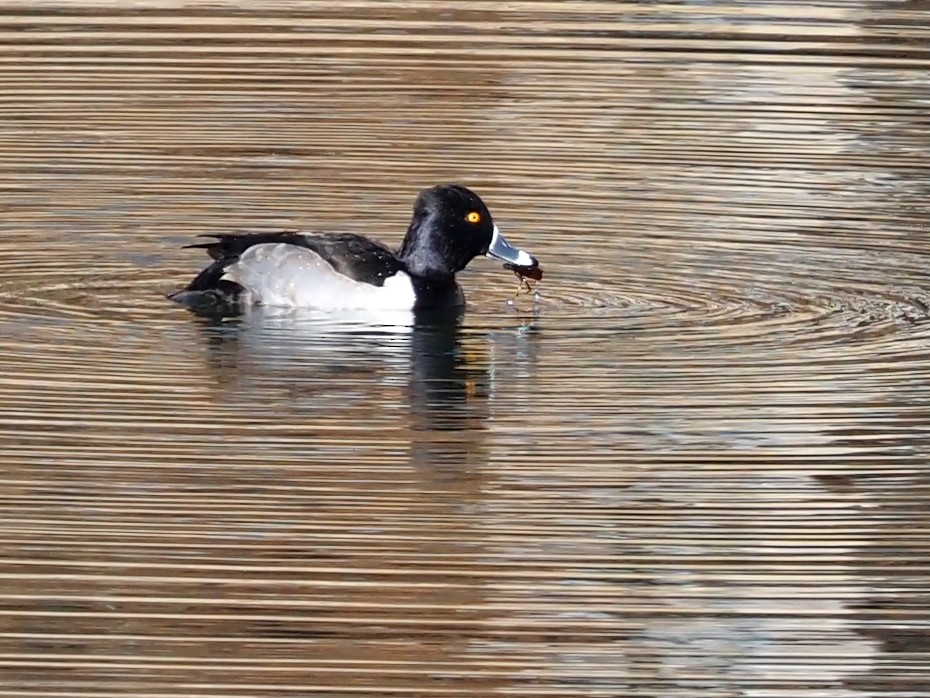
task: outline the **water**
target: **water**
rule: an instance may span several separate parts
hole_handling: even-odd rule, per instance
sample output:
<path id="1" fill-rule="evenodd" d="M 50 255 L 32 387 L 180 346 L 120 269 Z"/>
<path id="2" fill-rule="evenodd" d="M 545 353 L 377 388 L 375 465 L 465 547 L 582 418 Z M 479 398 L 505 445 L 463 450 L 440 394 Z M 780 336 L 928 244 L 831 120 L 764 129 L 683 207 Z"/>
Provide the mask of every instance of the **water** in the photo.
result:
<path id="1" fill-rule="evenodd" d="M 757 698 L 916 696 L 930 692 L 928 406 L 930 302 L 927 280 L 930 23 L 924 2 L 719 3 L 491 2 L 116 3 L 59 1 L 3 4 L 0 33 L 0 695 L 23 697 L 307 696 L 750 696 Z M 237 322 L 209 324 L 164 300 L 206 263 L 188 244 L 196 234 L 279 227 L 355 231 L 398 244 L 417 190 L 451 180 L 481 192 L 509 240 L 539 257 L 547 272 L 538 294 L 513 297 L 518 281 L 498 266 L 479 259 L 461 276 L 470 304 L 462 320 L 405 329 L 312 313 L 261 312 Z"/>

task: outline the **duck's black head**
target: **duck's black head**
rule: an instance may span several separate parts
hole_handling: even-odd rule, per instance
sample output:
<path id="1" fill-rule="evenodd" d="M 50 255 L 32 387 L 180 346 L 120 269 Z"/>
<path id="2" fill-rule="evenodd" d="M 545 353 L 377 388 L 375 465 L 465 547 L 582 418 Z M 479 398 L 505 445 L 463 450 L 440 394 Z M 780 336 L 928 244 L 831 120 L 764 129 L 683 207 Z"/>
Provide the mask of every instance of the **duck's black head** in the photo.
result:
<path id="1" fill-rule="evenodd" d="M 464 268 L 476 256 L 487 255 L 520 267 L 538 267 L 538 262 L 529 254 L 510 245 L 499 232 L 487 207 L 478 195 L 463 186 L 447 184 L 436 186 L 421 192 L 415 201 L 412 221 L 399 251 L 398 256 L 413 273 L 428 277 L 450 277 Z"/>

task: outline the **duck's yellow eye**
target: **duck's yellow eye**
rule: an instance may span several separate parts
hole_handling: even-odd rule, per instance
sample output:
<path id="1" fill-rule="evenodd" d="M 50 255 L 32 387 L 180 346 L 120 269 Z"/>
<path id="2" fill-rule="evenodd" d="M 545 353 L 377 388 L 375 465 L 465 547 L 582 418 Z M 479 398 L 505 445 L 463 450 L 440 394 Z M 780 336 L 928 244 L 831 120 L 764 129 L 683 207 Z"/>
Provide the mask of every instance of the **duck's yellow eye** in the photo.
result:
<path id="1" fill-rule="evenodd" d="M 481 216 L 479 212 L 475 211 L 472 211 L 467 214 L 466 219 L 469 223 L 474 224 L 478 224 L 481 220 Z"/>

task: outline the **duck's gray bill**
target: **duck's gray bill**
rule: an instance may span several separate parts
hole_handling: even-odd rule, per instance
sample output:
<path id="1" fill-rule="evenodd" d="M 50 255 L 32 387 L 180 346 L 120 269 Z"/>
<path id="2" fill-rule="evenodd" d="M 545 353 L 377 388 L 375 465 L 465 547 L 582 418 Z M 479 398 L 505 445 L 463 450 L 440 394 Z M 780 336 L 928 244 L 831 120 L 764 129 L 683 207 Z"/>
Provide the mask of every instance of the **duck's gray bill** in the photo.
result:
<path id="1" fill-rule="evenodd" d="M 538 261 L 526 252 L 514 247 L 501 235 L 496 224 L 493 229 L 493 233 L 492 240 L 487 255 L 490 258 L 494 258 L 519 267 L 533 267 L 538 266 Z"/>

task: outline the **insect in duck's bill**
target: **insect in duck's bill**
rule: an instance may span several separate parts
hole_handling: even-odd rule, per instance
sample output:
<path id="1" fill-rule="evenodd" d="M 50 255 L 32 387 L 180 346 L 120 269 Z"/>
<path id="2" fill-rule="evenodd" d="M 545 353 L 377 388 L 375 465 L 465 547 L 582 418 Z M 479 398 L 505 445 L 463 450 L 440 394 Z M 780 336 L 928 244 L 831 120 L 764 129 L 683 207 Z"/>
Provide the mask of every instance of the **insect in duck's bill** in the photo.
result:
<path id="1" fill-rule="evenodd" d="M 504 268 L 513 271 L 520 283 L 517 293 L 519 295 L 520 290 L 524 290 L 528 293 L 532 291 L 532 288 L 526 279 L 528 278 L 538 282 L 543 278 L 543 271 L 538 265 L 534 266 L 521 266 L 508 263 L 504 263 Z"/>
<path id="2" fill-rule="evenodd" d="M 196 311 L 213 315 L 233 315 L 252 305 L 303 307 L 323 309 L 414 310 L 455 308 L 464 304 L 464 295 L 454 276 L 476 256 L 483 255 L 500 260 L 521 277 L 540 279 L 543 273 L 536 258 L 510 244 L 501 234 L 484 202 L 473 191 L 459 185 L 441 185 L 422 191 L 415 201 L 412 219 L 399 250 L 395 251 L 372 239 L 354 234 L 280 232 L 214 235 L 216 241 L 189 247 L 204 248 L 214 261 L 180 291 L 169 296 Z"/>

